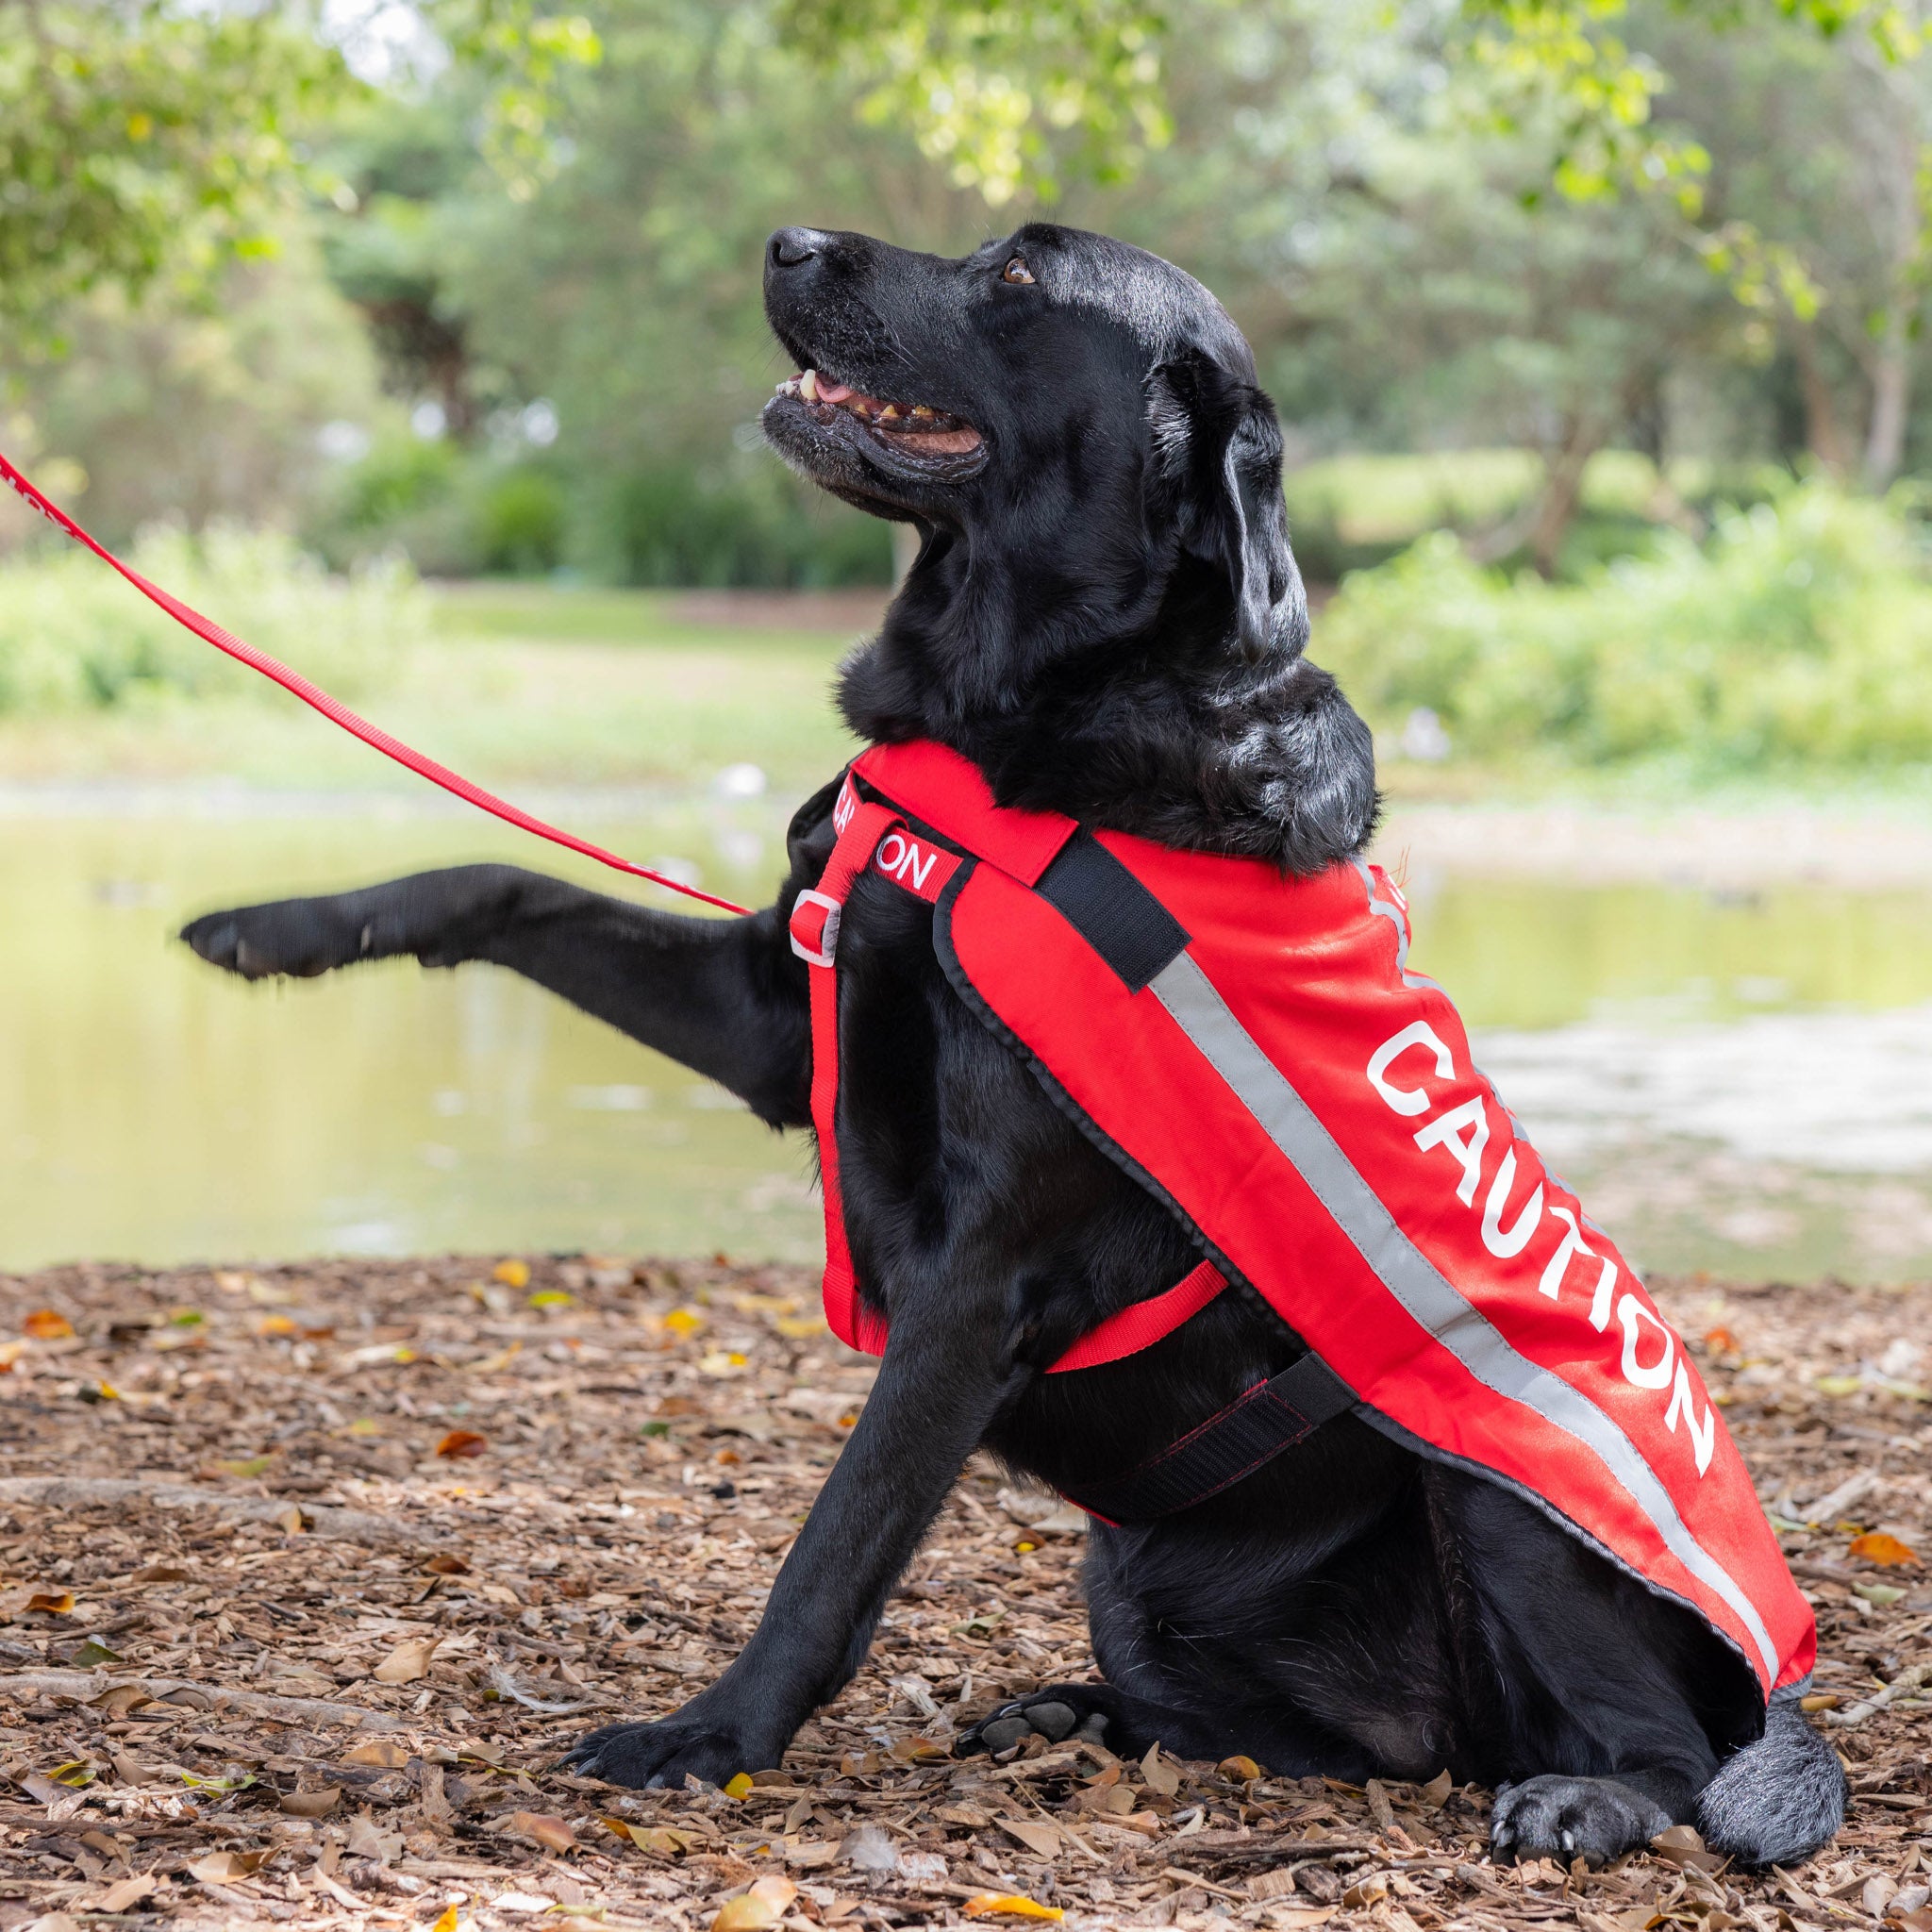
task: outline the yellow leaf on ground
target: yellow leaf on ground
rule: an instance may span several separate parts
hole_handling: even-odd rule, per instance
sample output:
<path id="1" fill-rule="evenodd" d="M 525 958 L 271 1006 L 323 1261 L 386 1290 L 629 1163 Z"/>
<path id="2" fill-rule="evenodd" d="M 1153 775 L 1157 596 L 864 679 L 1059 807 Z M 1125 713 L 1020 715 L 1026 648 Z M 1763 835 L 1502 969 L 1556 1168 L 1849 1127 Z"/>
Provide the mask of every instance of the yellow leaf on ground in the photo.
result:
<path id="1" fill-rule="evenodd" d="M 1915 1551 L 1901 1540 L 1883 1532 L 1867 1532 L 1853 1539 L 1849 1546 L 1849 1553 L 1881 1567 L 1895 1567 L 1918 1564 L 1920 1560 Z"/>
<path id="2" fill-rule="evenodd" d="M 426 1674 L 430 1661 L 441 1640 L 440 1636 L 408 1639 L 398 1644 L 385 1659 L 375 1667 L 372 1674 L 376 1681 L 389 1684 L 406 1684 L 419 1680 Z"/>
<path id="3" fill-rule="evenodd" d="M 754 1788 L 754 1781 L 748 1774 L 741 1772 L 728 1780 L 723 1788 L 725 1795 L 742 1801 Z"/>
<path id="4" fill-rule="evenodd" d="M 574 1306 L 576 1298 L 569 1292 L 561 1290 L 545 1290 L 534 1292 L 528 1296 L 528 1306 L 539 1309 L 560 1308 Z"/>
<path id="5" fill-rule="evenodd" d="M 967 1917 L 1004 1915 L 1041 1921 L 1060 1921 L 1065 1916 L 1061 1908 L 1045 1905 L 1023 1895 L 981 1893 L 966 1899 L 962 1908 Z"/>
<path id="6" fill-rule="evenodd" d="M 258 1336 L 265 1337 L 291 1335 L 296 1332 L 297 1324 L 291 1318 L 284 1314 L 274 1314 L 265 1317 L 257 1324 L 256 1331 Z"/>
<path id="7" fill-rule="evenodd" d="M 712 1932 L 769 1932 L 779 1924 L 783 1913 L 769 1903 L 747 1892 L 725 1902 L 712 1920 Z"/>
<path id="8" fill-rule="evenodd" d="M 244 1479 L 258 1478 L 273 1468 L 275 1457 L 271 1455 L 262 1455 L 249 1458 L 222 1460 L 215 1466 L 228 1475 Z"/>
<path id="9" fill-rule="evenodd" d="M 757 1879 L 748 1889 L 748 1895 L 768 1902 L 781 1913 L 790 1907 L 798 1896 L 799 1888 L 794 1882 L 781 1874 L 767 1874 Z"/>
<path id="10" fill-rule="evenodd" d="M 43 1341 L 60 1340 L 75 1336 L 75 1330 L 66 1316 L 52 1308 L 41 1308 L 28 1312 L 22 1324 L 23 1332 L 32 1339 Z"/>
<path id="11" fill-rule="evenodd" d="M 30 1613 L 37 1611 L 59 1615 L 71 1613 L 75 1600 L 70 1591 L 34 1592 L 25 1606 L 25 1611 Z"/>
<path id="12" fill-rule="evenodd" d="M 0 1373 L 10 1372 L 16 1362 L 25 1352 L 27 1344 L 24 1341 L 0 1343 Z"/>
<path id="13" fill-rule="evenodd" d="M 487 1436 L 475 1431 L 458 1428 L 447 1432 L 438 1443 L 435 1452 L 438 1457 L 449 1458 L 468 1458 L 480 1457 L 489 1447 Z"/>
<path id="14" fill-rule="evenodd" d="M 520 1258 L 507 1258 L 496 1265 L 492 1272 L 493 1277 L 499 1282 L 514 1290 L 521 1290 L 526 1288 L 531 1277 L 531 1272 L 527 1263 Z"/>
<path id="15" fill-rule="evenodd" d="M 1248 1757 L 1237 1754 L 1222 1760 L 1216 1768 L 1219 1774 L 1251 1783 L 1263 1775 L 1261 1769 L 1255 1760 Z"/>
<path id="16" fill-rule="evenodd" d="M 741 1351 L 708 1351 L 697 1363 L 698 1371 L 705 1375 L 715 1377 L 731 1377 L 743 1374 L 748 1366 L 748 1357 Z"/>
<path id="17" fill-rule="evenodd" d="M 672 1310 L 662 1318 L 662 1326 L 675 1334 L 682 1336 L 690 1335 L 705 1325 L 706 1317 L 697 1311 L 686 1308 L 677 1308 Z"/>
<path id="18" fill-rule="evenodd" d="M 431 1932 L 458 1932 L 459 1918 L 457 1905 L 452 1901 L 432 1924 Z"/>

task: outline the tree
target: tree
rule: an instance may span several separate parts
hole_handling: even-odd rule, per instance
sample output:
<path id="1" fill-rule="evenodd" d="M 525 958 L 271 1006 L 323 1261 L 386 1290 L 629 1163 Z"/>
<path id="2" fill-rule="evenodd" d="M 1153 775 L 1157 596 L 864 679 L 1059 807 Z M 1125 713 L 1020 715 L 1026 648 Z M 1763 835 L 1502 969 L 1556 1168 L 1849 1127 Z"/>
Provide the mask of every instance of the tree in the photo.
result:
<path id="1" fill-rule="evenodd" d="M 0 321 L 14 344 L 48 336 L 63 304 L 107 283 L 137 292 L 160 276 L 203 277 L 220 258 L 270 247 L 262 217 L 273 188 L 293 166 L 291 122 L 318 108 L 338 78 L 338 66 L 289 9 L 182 8 L 160 0 L 0 0 Z"/>

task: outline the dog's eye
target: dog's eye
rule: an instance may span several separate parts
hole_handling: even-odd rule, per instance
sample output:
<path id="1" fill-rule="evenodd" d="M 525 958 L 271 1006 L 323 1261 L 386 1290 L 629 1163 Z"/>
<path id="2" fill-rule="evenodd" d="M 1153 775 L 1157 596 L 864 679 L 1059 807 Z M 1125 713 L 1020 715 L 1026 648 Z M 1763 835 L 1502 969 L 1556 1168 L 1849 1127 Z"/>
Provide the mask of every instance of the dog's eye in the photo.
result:
<path id="1" fill-rule="evenodd" d="M 1003 273 L 1003 280 L 1010 284 L 1033 285 L 1035 278 L 1022 256 L 1014 255 L 1006 264 Z"/>

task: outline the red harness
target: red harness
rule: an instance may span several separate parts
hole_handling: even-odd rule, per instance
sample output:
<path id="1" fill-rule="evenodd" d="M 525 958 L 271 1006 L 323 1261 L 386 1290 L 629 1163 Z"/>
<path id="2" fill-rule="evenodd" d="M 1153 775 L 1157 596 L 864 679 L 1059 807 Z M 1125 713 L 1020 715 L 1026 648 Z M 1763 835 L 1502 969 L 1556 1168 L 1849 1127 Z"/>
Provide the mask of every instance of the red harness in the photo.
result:
<path id="1" fill-rule="evenodd" d="M 1286 878 L 1269 863 L 1186 852 L 995 803 L 976 768 L 941 745 L 924 742 L 868 750 L 855 764 L 836 806 L 837 846 L 817 890 L 796 902 L 791 943 L 812 966 L 813 1108 L 825 1186 L 827 1320 L 853 1345 L 882 1352 L 886 1324 L 859 1296 L 841 1213 L 837 1157 L 837 916 L 856 877 L 869 867 L 934 906 L 934 948 L 956 991 L 1128 1172 L 1170 1205 L 1210 1258 L 1183 1284 L 1110 1320 L 1053 1365 L 1058 1371 L 1111 1360 L 1161 1339 L 1235 1278 L 1257 1291 L 1309 1345 L 1308 1357 L 1174 1442 L 1155 1463 L 1074 1499 L 1112 1521 L 1159 1516 L 1226 1486 L 1344 1407 L 1414 1449 L 1515 1489 L 1652 1589 L 1690 1606 L 1750 1663 L 1765 1693 L 1810 1670 L 1816 1634 L 1739 1455 L 1688 1354 L 1616 1249 L 1524 1140 L 1473 1062 L 1458 1015 L 1438 987 L 1407 970 L 1407 908 L 1377 868 L 1343 862 L 1312 878 Z"/>

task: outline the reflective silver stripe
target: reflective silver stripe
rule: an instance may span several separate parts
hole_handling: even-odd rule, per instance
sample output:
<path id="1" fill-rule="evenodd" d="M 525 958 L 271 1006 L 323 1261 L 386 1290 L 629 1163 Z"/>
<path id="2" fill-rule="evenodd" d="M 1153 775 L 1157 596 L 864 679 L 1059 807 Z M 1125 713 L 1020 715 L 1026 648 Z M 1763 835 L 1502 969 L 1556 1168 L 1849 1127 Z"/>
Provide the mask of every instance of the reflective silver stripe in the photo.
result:
<path id="1" fill-rule="evenodd" d="M 1735 1611 L 1759 1649 L 1768 1681 L 1776 1677 L 1780 1660 L 1757 1608 L 1730 1574 L 1691 1536 L 1668 1491 L 1620 1426 L 1591 1400 L 1518 1352 L 1457 1288 L 1415 1246 L 1300 1094 L 1245 1031 L 1191 956 L 1184 952 L 1151 983 L 1150 990 L 1296 1170 L 1380 1280 L 1412 1315 L 1479 1380 L 1507 1400 L 1521 1403 L 1589 1448 L 1649 1519 L 1671 1553 Z"/>

